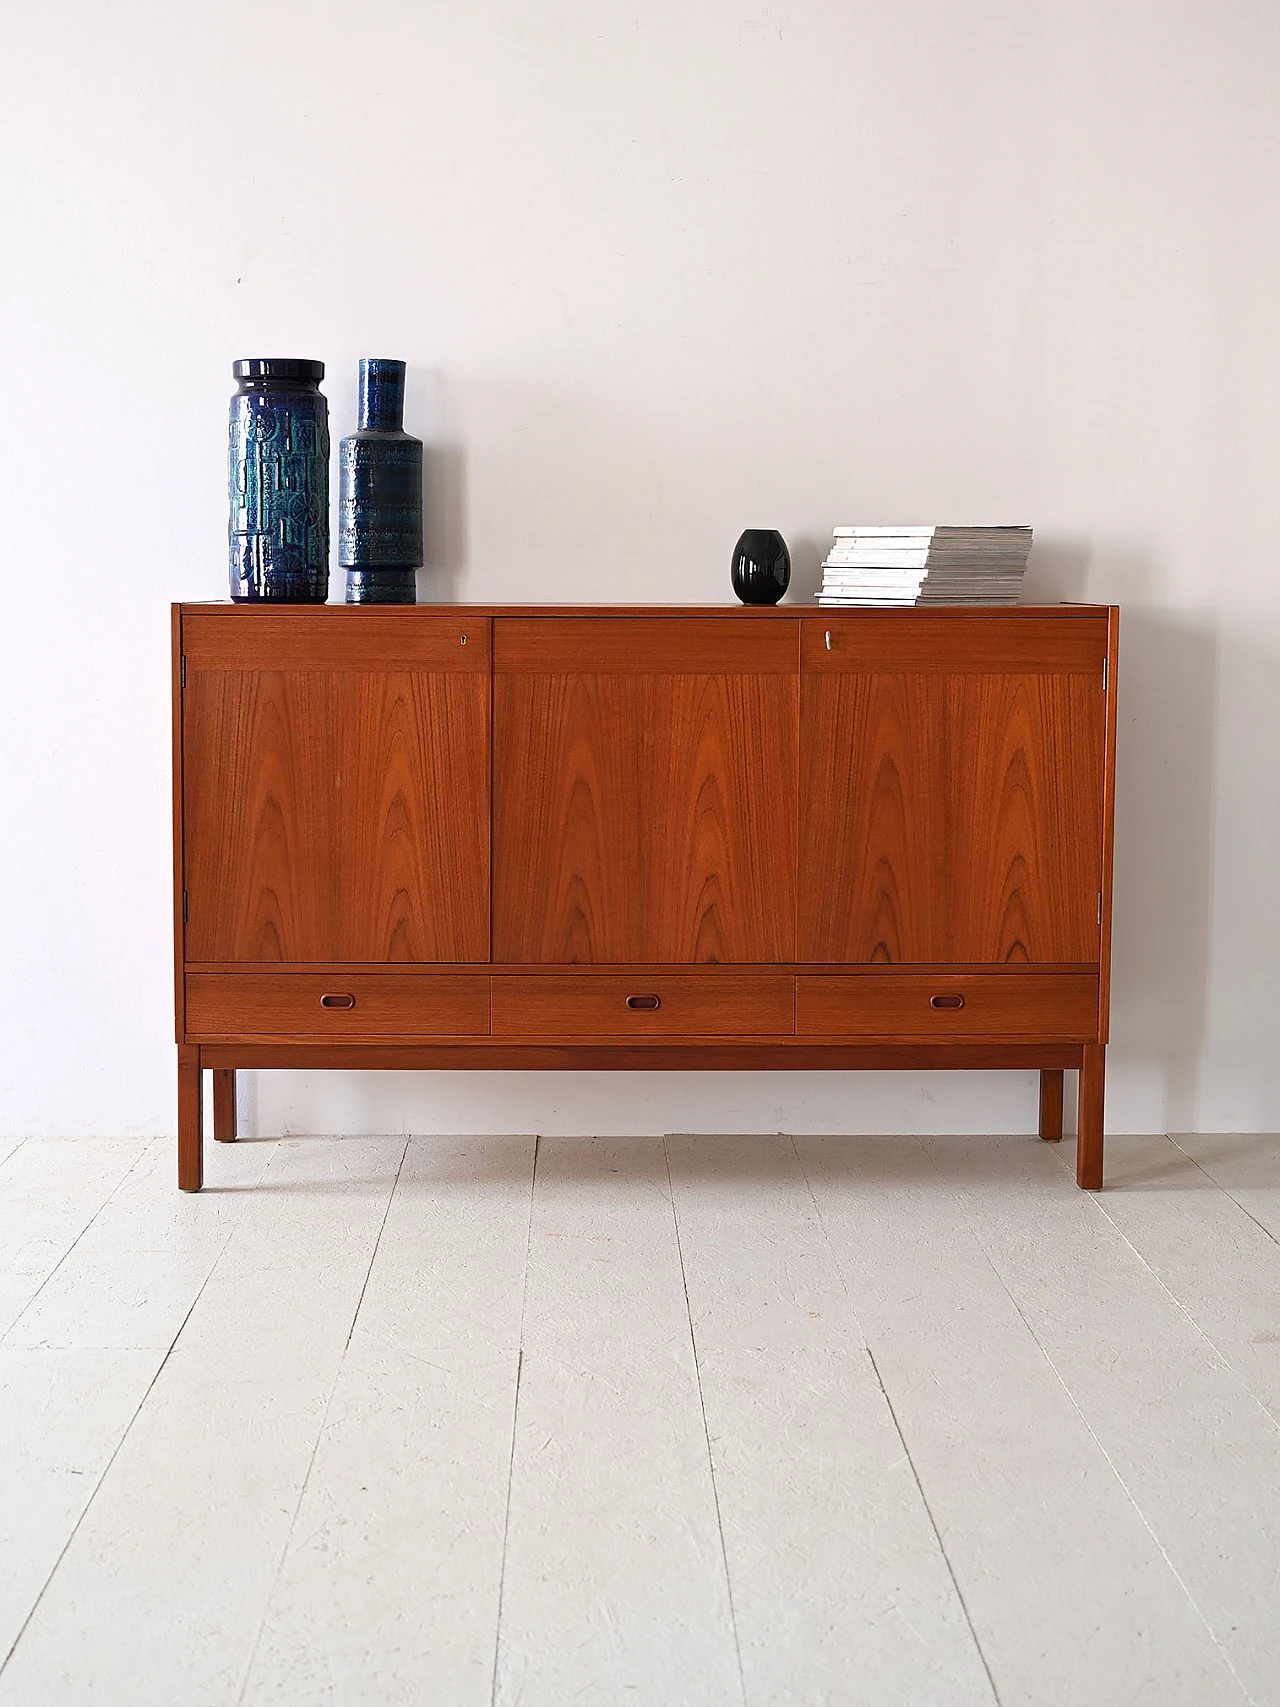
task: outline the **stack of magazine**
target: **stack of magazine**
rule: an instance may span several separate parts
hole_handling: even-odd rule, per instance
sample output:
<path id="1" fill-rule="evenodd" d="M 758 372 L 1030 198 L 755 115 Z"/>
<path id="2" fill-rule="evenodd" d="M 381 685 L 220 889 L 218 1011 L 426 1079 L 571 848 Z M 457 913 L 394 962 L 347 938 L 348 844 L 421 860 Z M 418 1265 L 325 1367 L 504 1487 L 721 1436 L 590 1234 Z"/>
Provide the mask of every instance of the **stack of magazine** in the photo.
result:
<path id="1" fill-rule="evenodd" d="M 862 605 L 1011 604 L 1017 603 L 1033 537 L 1030 526 L 955 527 L 951 526 L 869 527 L 835 527 L 832 548 L 823 566 L 823 585 L 817 601 L 823 605 L 852 606 Z"/>

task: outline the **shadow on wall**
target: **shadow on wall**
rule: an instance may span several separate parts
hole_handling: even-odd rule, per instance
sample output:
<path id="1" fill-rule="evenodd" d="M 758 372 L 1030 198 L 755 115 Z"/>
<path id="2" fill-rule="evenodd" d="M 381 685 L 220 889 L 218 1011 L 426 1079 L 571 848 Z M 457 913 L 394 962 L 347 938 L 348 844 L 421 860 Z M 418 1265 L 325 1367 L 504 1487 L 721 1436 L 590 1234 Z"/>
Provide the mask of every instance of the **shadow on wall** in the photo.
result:
<path id="1" fill-rule="evenodd" d="M 455 602 L 469 555 L 467 461 L 464 446 L 453 438 L 447 415 L 445 379 L 439 371 L 408 369 L 406 388 L 406 429 L 423 439 L 423 507 L 424 563 L 417 576 L 419 602 Z"/>
<path id="2" fill-rule="evenodd" d="M 1081 601 L 1092 597 L 1121 604 L 1111 1019 L 1112 1065 L 1152 1082 L 1140 1088 L 1144 1104 L 1159 1096 L 1164 1130 L 1193 1129 L 1197 1124 L 1200 1063 L 1206 1039 L 1211 907 L 1211 858 L 1220 641 L 1211 619 L 1157 608 L 1158 581 L 1150 560 L 1110 554 L 1095 558 L 1087 540 L 1051 537 L 1036 543 L 1028 568 L 1026 602 Z"/>
<path id="3" fill-rule="evenodd" d="M 801 534 L 788 542 L 792 568 L 790 584 L 786 597 L 788 603 L 812 604 L 816 599 L 822 582 L 822 563 L 830 548 L 830 537 L 818 538 Z"/>
<path id="4" fill-rule="evenodd" d="M 1211 912 L 1211 868 L 1219 649 L 1218 636 L 1206 622 L 1133 603 L 1122 614 L 1118 715 L 1116 845 L 1111 1037 L 1118 1055 L 1137 1063 L 1156 1062 L 1164 1074 L 1165 1130 L 1190 1130 L 1199 1124 L 1200 1064 L 1206 1038 Z"/>

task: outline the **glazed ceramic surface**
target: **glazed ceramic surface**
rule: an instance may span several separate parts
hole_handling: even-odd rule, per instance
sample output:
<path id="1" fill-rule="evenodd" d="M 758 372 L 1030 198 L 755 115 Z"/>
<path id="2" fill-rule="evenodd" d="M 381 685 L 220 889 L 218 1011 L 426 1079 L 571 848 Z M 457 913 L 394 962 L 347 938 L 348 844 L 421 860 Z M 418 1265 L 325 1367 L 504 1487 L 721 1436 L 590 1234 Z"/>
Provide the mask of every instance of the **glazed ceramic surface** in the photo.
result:
<path id="1" fill-rule="evenodd" d="M 231 597 L 240 601 L 322 602 L 327 598 L 329 538 L 328 513 L 329 438 L 327 401 L 318 389 L 325 365 L 319 361 L 288 358 L 258 358 L 235 361 L 232 370 L 238 386 L 230 406 L 229 447 L 229 568 Z"/>
<path id="2" fill-rule="evenodd" d="M 782 535 L 775 529 L 747 529 L 740 537 L 734 550 L 731 568 L 731 576 L 734 592 L 743 603 L 769 605 L 778 603 L 786 591 L 790 576 L 790 562 L 788 549 Z"/>
<path id="3" fill-rule="evenodd" d="M 415 602 L 416 596 L 415 570 L 423 562 L 422 442 L 402 429 L 406 363 L 398 360 L 368 357 L 360 362 L 360 410 L 358 430 L 341 441 L 339 460 L 339 564 L 347 570 L 347 602 Z"/>

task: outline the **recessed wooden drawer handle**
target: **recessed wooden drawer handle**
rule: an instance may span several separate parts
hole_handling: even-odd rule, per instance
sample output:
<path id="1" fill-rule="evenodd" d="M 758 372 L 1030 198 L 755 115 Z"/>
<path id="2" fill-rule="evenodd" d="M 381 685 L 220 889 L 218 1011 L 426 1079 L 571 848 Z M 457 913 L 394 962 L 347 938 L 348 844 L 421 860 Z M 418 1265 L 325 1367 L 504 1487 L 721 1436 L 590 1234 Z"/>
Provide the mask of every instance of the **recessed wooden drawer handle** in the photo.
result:
<path id="1" fill-rule="evenodd" d="M 631 995 L 624 1000 L 628 1009 L 637 1010 L 657 1010 L 660 1006 L 660 998 L 656 995 Z"/>
<path id="2" fill-rule="evenodd" d="M 352 1009 L 356 1004 L 356 997 L 350 993 L 333 993 L 320 996 L 320 1005 L 325 1008 Z"/>
<path id="3" fill-rule="evenodd" d="M 959 1010 L 965 1005 L 965 997 L 960 994 L 949 994 L 931 996 L 931 1006 L 936 1009 Z"/>

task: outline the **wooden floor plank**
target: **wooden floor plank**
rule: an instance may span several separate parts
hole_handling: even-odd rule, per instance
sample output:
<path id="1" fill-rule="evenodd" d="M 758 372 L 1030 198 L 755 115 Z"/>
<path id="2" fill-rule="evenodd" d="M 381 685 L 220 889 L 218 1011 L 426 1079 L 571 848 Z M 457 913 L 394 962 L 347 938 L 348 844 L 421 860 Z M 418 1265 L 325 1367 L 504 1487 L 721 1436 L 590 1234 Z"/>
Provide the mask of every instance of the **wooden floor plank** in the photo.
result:
<path id="1" fill-rule="evenodd" d="M 0 1346 L 0 1609 L 0 1664 L 12 1649 L 163 1361 L 163 1351 L 37 1350 Z"/>
<path id="2" fill-rule="evenodd" d="M 1099 1208 L 1131 1245 L 1257 1399 L 1280 1423 L 1280 1244 L 1180 1146 L 1164 1136 L 1109 1137 L 1107 1190 L 1098 1198 Z"/>
<path id="3" fill-rule="evenodd" d="M 191 1198 L 173 1190 L 170 1146 L 29 1139 L 0 1164 L 0 1273 L 20 1282 L 22 1328 L 0 1351 L 0 1651 L 28 1621 L 0 1680 L 0 1707 L 316 1702 L 599 1703 L 991 1703 L 965 1632 L 974 1631 L 1002 1707 L 1236 1707 L 1274 1702 L 1277 1463 L 1273 1417 L 1280 1143 L 1236 1135 L 1179 1140 L 1194 1162 L 1158 1140 L 1111 1140 L 1107 1191 L 1087 1198 L 1069 1182 L 1070 1156 L 1032 1140 L 800 1139 L 798 1170 L 783 1139 L 689 1139 L 657 1141 L 542 1140 L 534 1192 L 530 1140 L 414 1140 L 392 1194 L 401 1141 L 313 1140 L 210 1146 L 206 1192 Z"/>
<path id="4" fill-rule="evenodd" d="M 680 1703 L 682 1707 L 727 1707 L 742 1700 L 722 1550 L 662 1145 L 658 1140 L 542 1140 L 535 1187 L 498 1655 L 498 1707 L 562 1707 L 566 1701 Z"/>
<path id="5" fill-rule="evenodd" d="M 0 1341 L 35 1298 L 113 1193 L 149 1148 L 146 1139 L 115 1140 L 29 1140 L 15 1148 L 5 1163 L 0 1201 Z"/>
<path id="6" fill-rule="evenodd" d="M 1043 1147 L 995 1138 L 926 1141 L 938 1167 L 967 1209 L 980 1242 L 1248 1693 L 1258 1707 L 1280 1707 L 1280 1429 L 1116 1226 L 1102 1203 L 1065 1189 L 1058 1159 Z M 1211 1264 L 1208 1242 L 1197 1235 L 1196 1193 L 1183 1193 L 1183 1236 Z M 1171 1403 L 1170 1370 L 1177 1370 L 1177 1403 Z M 1107 1190 L 1114 1203 L 1127 1194 Z"/>
<path id="7" fill-rule="evenodd" d="M 534 1151 L 534 1139 L 443 1138 L 410 1143 L 249 1677 L 244 1706 L 299 1700 L 333 1700 L 350 1707 L 415 1707 L 438 1699 L 452 1707 L 487 1707 L 491 1700 Z"/>
<path id="8" fill-rule="evenodd" d="M 1280 1134 L 1175 1134 L 1172 1140 L 1276 1240 L 1280 1242 Z"/>
<path id="9" fill-rule="evenodd" d="M 796 1679 L 804 1678 L 804 1700 L 874 1702 L 879 1707 L 994 1707 L 995 1696 L 872 1362 L 790 1138 L 698 1138 L 668 1138 L 674 1198 L 749 1707 L 795 1700 Z"/>
<path id="10" fill-rule="evenodd" d="M 172 1140 L 152 1141 L 7 1333 L 4 1344 L 34 1348 L 168 1350 L 274 1154 L 274 1142 L 219 1147 L 207 1162 L 205 1191 L 199 1196 L 174 1191 Z"/>
<path id="11" fill-rule="evenodd" d="M 244 1212 L 0 1678 L 0 1702 L 27 1707 L 33 1702 L 130 1703 L 130 1707 L 224 1707 L 239 1697 L 357 1307 L 403 1150 L 401 1141 L 309 1141 L 280 1144 L 262 1182 L 246 1195 Z"/>
<path id="12" fill-rule="evenodd" d="M 916 1139 L 797 1139 L 797 1144 L 883 1382 L 1001 1701 L 1027 1707 L 1244 1707 L 1245 1696 L 1186 1593 L 973 1233 L 965 1207 Z M 1036 1141 L 1020 1140 L 1032 1155 L 1049 1149 Z M 1016 1213 L 1018 1195 L 1011 1185 L 1002 1192 Z"/>
<path id="13" fill-rule="evenodd" d="M 244 1189 L 256 1185 L 275 1146 L 261 1143 L 213 1159 L 207 1206 L 173 1190 L 171 1141 L 157 1141 L 129 1168 L 0 1347 L 0 1436 L 5 1473 L 0 1483 L 0 1656 L 7 1655 L 97 1487 L 245 1203 Z M 168 1263 L 151 1292 L 144 1283 Z"/>

